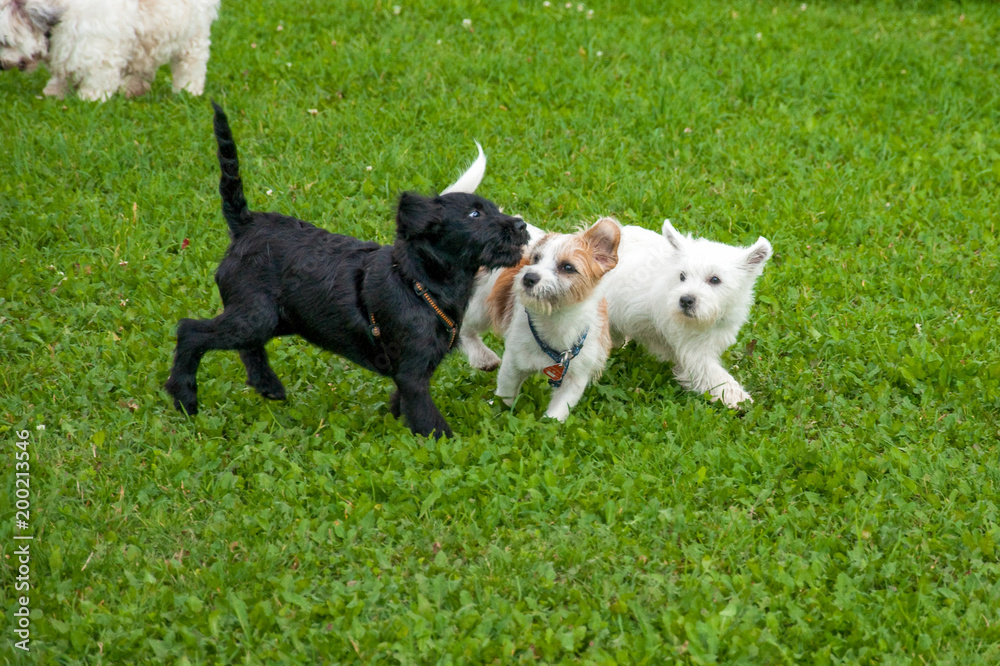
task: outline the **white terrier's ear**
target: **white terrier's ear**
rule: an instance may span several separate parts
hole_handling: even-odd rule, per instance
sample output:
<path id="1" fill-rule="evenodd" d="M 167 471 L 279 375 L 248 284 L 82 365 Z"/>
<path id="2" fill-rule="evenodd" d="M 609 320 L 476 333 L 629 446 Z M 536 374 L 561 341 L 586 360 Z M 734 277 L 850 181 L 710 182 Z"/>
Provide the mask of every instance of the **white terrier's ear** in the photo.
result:
<path id="1" fill-rule="evenodd" d="M 600 219 L 585 232 L 583 237 L 587 242 L 593 251 L 594 260 L 603 268 L 605 272 L 614 268 L 618 262 L 617 250 L 620 242 L 621 232 L 621 226 L 614 218 L 605 217 Z"/>
<path id="2" fill-rule="evenodd" d="M 676 230 L 672 225 L 669 219 L 665 219 L 662 228 L 662 234 L 665 238 L 675 250 L 680 251 L 682 250 L 685 242 L 685 240 Z"/>
<path id="3" fill-rule="evenodd" d="M 763 237 L 759 237 L 757 241 L 748 251 L 745 262 L 748 269 L 755 272 L 760 273 L 763 269 L 764 265 L 770 257 L 772 253 L 772 247 L 769 241 Z"/>
<path id="4" fill-rule="evenodd" d="M 475 141 L 478 151 L 478 156 L 471 166 L 459 177 L 457 181 L 445 189 L 441 194 L 458 193 L 463 193 L 474 194 L 484 176 L 486 165 L 486 159 L 482 148 L 478 141 Z"/>

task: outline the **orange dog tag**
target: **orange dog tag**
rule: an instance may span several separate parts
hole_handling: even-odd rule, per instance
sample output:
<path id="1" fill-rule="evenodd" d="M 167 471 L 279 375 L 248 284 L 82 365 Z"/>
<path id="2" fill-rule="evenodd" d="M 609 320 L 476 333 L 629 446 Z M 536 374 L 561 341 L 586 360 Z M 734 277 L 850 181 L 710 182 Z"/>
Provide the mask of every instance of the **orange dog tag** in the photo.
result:
<path id="1" fill-rule="evenodd" d="M 561 380 L 564 372 L 564 367 L 560 364 L 549 366 L 542 370 L 544 374 L 552 380 L 557 381 Z"/>

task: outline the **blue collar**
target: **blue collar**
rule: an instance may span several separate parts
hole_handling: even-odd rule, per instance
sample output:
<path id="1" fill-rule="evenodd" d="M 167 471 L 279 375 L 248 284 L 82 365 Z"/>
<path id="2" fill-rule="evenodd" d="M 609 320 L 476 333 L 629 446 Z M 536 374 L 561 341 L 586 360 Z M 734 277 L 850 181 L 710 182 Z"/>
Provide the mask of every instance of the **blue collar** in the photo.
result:
<path id="1" fill-rule="evenodd" d="M 545 373 L 549 378 L 549 384 L 554 388 L 559 387 L 568 369 L 571 360 L 579 354 L 589 331 L 589 326 L 581 335 L 572 348 L 563 352 L 558 352 L 544 342 L 538 334 L 534 326 L 529 311 L 525 310 L 531 332 L 537 344 L 557 364 L 545 369 Z M 551 369 L 557 376 L 549 373 Z"/>

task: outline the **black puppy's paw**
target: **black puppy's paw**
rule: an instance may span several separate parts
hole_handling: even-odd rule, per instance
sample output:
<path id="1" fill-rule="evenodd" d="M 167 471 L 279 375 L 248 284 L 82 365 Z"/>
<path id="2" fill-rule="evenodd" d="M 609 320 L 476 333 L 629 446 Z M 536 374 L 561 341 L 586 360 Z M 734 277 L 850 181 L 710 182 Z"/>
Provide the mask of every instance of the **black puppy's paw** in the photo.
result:
<path id="1" fill-rule="evenodd" d="M 193 380 L 177 380 L 172 374 L 163 388 L 174 398 L 174 408 L 191 416 L 198 414 L 197 399 L 197 383 Z"/>
<path id="2" fill-rule="evenodd" d="M 440 422 L 426 429 L 426 431 L 418 433 L 428 436 L 434 437 L 435 439 L 439 439 L 444 436 L 451 438 L 453 436 L 453 432 L 449 425 L 442 419 Z"/>
<path id="3" fill-rule="evenodd" d="M 256 382 L 247 381 L 246 384 L 252 387 L 262 396 L 268 399 L 275 400 L 286 400 L 286 392 L 284 386 L 276 376 L 272 378 L 265 378 Z"/>

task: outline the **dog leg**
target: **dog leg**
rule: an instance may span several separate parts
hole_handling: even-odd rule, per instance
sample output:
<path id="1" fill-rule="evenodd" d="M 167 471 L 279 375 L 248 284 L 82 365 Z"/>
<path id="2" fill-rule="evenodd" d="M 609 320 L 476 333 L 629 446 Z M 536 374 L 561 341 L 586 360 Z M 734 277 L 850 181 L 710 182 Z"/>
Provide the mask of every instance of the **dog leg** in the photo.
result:
<path id="1" fill-rule="evenodd" d="M 175 407 L 192 415 L 197 414 L 197 389 L 196 374 L 201 359 L 207 351 L 214 349 L 231 349 L 242 350 L 260 348 L 272 337 L 278 322 L 278 315 L 275 309 L 259 305 L 256 309 L 227 307 L 222 314 L 211 320 L 182 319 L 178 325 L 174 364 L 164 389 L 174 398 Z"/>
<path id="2" fill-rule="evenodd" d="M 57 75 L 53 75 L 43 90 L 43 95 L 55 97 L 58 99 L 63 99 L 69 90 L 69 85 L 65 79 Z"/>
<path id="3" fill-rule="evenodd" d="M 124 86 L 123 74 L 127 67 L 127 61 L 120 53 L 109 57 L 100 57 L 97 62 L 101 63 L 83 75 L 78 88 L 78 96 L 82 99 L 89 101 L 106 101 Z"/>
<path id="4" fill-rule="evenodd" d="M 523 383 L 533 372 L 516 367 L 510 356 L 505 354 L 501 362 L 497 380 L 497 388 L 495 394 L 502 399 L 504 403 L 508 406 L 512 405 Z"/>
<path id="5" fill-rule="evenodd" d="M 581 398 L 588 384 L 588 378 L 583 375 L 577 375 L 567 374 L 560 386 L 553 389 L 552 396 L 545 416 L 564 422 L 567 418 L 571 410 Z"/>
<path id="6" fill-rule="evenodd" d="M 485 371 L 494 371 L 500 366 L 500 357 L 483 343 L 481 335 L 492 327 L 490 311 L 486 304 L 487 299 L 491 291 L 495 278 L 488 272 L 482 269 L 475 279 L 473 294 L 466 310 L 460 333 L 460 347 L 472 367 Z"/>
<path id="7" fill-rule="evenodd" d="M 252 387 L 261 395 L 266 398 L 276 400 L 284 400 L 286 396 L 285 390 L 280 380 L 269 365 L 266 350 L 262 347 L 240 350 L 240 356 L 245 366 L 247 374 L 247 384 Z"/>
<path id="8" fill-rule="evenodd" d="M 179 93 L 182 89 L 193 95 L 199 96 L 203 93 L 210 47 L 207 37 L 199 37 L 194 40 L 179 54 L 171 60 L 171 69 L 173 81 L 172 86 L 174 93 Z"/>
<path id="9" fill-rule="evenodd" d="M 500 365 L 500 357 L 486 345 L 478 334 L 471 333 L 469 334 L 465 333 L 463 326 L 463 331 L 460 336 L 460 347 L 467 357 L 471 366 L 480 370 L 487 371 L 495 371 Z"/>
<path id="10" fill-rule="evenodd" d="M 720 400 L 728 407 L 734 409 L 740 409 L 740 404 L 746 401 L 753 402 L 752 398 L 734 378 L 722 366 L 718 358 L 706 355 L 688 355 L 675 364 L 674 369 L 675 375 L 678 380 L 685 388 L 700 393 L 708 392 L 713 401 Z"/>
<path id="11" fill-rule="evenodd" d="M 114 76 L 101 76 L 93 75 L 81 82 L 78 91 L 79 98 L 88 101 L 107 101 L 121 87 L 123 83 L 116 73 Z"/>
<path id="12" fill-rule="evenodd" d="M 132 74 L 125 77 L 122 84 L 122 88 L 127 98 L 139 97 L 149 92 L 151 88 L 151 84 L 150 80 L 146 80 L 142 75 Z"/>
<path id="13" fill-rule="evenodd" d="M 452 430 L 435 405 L 430 394 L 430 375 L 424 376 L 411 376 L 405 374 L 394 377 L 398 390 L 392 396 L 390 407 L 393 414 L 398 417 L 401 412 L 408 427 L 416 434 L 438 438 L 442 436 L 452 436 Z"/>

